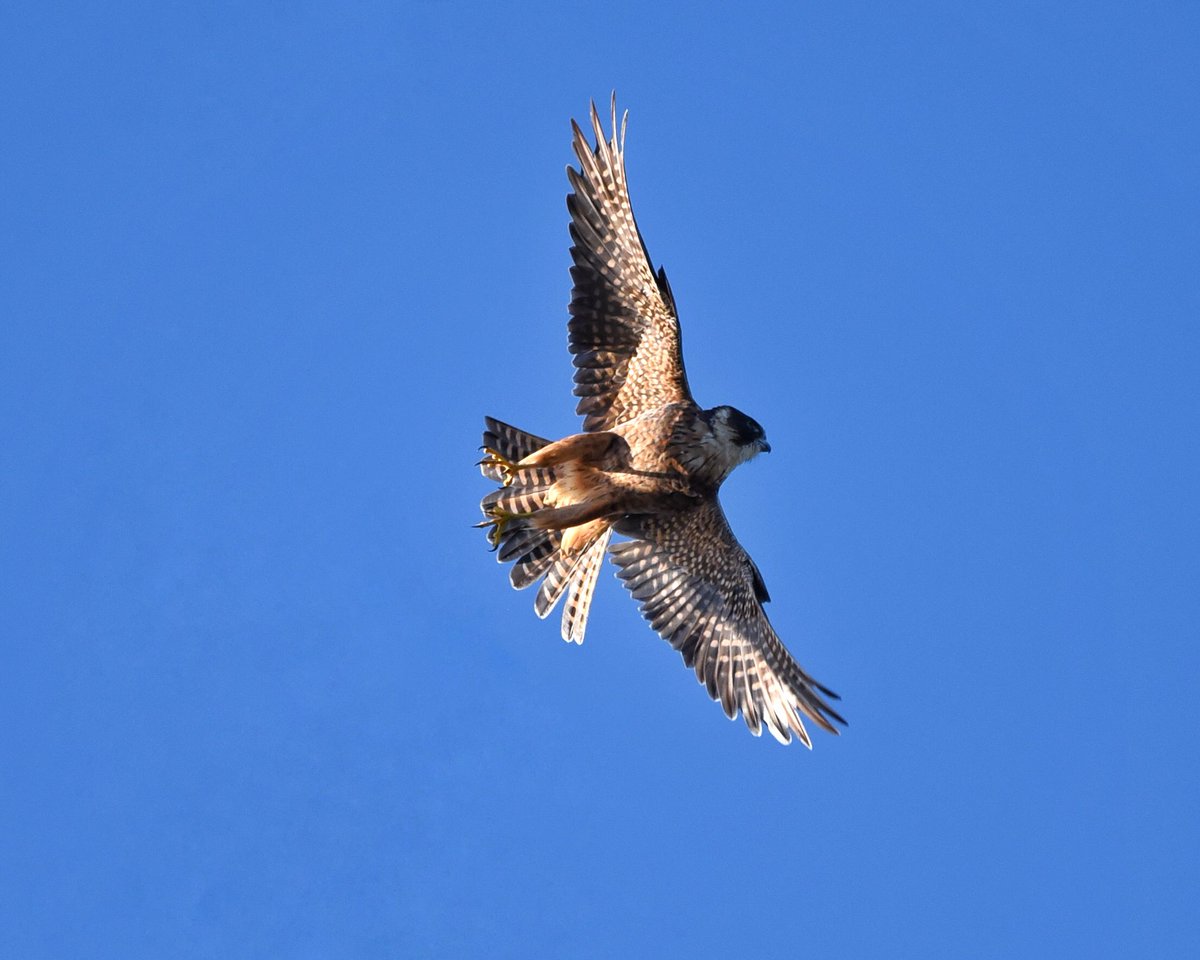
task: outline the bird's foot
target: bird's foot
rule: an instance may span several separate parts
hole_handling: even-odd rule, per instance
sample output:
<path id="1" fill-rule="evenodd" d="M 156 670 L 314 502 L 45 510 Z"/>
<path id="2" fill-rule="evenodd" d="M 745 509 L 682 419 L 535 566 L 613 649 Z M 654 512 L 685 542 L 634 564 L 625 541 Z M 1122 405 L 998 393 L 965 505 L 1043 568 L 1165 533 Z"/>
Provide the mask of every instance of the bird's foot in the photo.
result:
<path id="1" fill-rule="evenodd" d="M 518 468 L 514 463 L 492 448 L 488 447 L 482 447 L 485 457 L 477 465 L 484 468 L 493 468 L 499 472 L 502 486 L 506 487 L 511 486 Z"/>
<path id="2" fill-rule="evenodd" d="M 506 529 L 512 521 L 531 517 L 533 513 L 513 513 L 497 506 L 491 506 L 485 511 L 487 518 L 473 526 L 487 529 L 487 539 L 494 552 L 499 546 Z"/>

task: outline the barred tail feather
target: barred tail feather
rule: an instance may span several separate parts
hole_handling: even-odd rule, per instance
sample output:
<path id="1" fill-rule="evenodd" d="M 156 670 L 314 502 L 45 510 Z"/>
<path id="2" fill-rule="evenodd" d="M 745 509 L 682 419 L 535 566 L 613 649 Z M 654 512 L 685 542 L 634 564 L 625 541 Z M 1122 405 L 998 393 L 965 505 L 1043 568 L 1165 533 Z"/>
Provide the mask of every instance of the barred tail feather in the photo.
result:
<path id="1" fill-rule="evenodd" d="M 490 417 L 485 417 L 485 431 L 483 435 L 482 446 L 496 451 L 509 460 L 515 462 L 520 460 L 548 445 L 550 441 L 519 429 L 508 424 Z M 520 478 L 524 484 L 534 486 L 548 486 L 554 482 L 553 471 L 548 469 L 522 471 Z M 484 476 L 497 483 L 503 482 L 503 476 L 497 467 L 483 463 L 481 470 Z"/>
<path id="2" fill-rule="evenodd" d="M 573 571 L 581 558 L 580 554 L 564 555 L 557 553 L 545 576 L 534 602 L 535 612 L 539 618 L 546 619 L 554 609 L 570 584 Z"/>
<path id="3" fill-rule="evenodd" d="M 577 571 L 572 580 L 562 620 L 562 638 L 566 641 L 581 644 L 584 638 L 593 593 L 611 535 L 611 528 L 607 528 L 583 553 Z"/>
<path id="4" fill-rule="evenodd" d="M 586 544 L 565 554 L 560 552 L 549 566 L 535 601 L 535 614 L 544 619 L 550 615 L 564 595 L 569 597 L 563 612 L 561 634 L 564 640 L 582 644 L 593 591 L 611 534 L 611 528 L 606 528 Z"/>
<path id="5" fill-rule="evenodd" d="M 510 581 L 515 589 L 523 589 L 541 580 L 535 603 L 535 612 L 543 619 L 550 614 L 564 595 L 569 598 L 563 612 L 561 633 L 565 640 L 582 644 L 595 585 L 612 530 L 604 525 L 597 532 L 576 528 L 576 542 L 569 543 L 569 552 L 563 553 L 564 539 L 571 531 L 539 529 L 524 519 L 513 519 L 507 523 L 497 545 L 497 559 L 504 563 L 511 562 Z M 485 514 L 496 508 L 515 515 L 534 513 L 545 506 L 555 479 L 553 467 L 518 471 L 508 486 L 502 486 L 486 495 L 480 505 Z M 518 462 L 551 442 L 488 416 L 482 444 L 511 461 Z M 484 476 L 499 484 L 506 479 L 497 466 L 484 463 L 481 468 Z"/>
<path id="6" fill-rule="evenodd" d="M 524 589 L 537 581 L 550 567 L 558 556 L 562 538 L 561 531 L 537 531 L 542 535 L 514 565 L 510 575 L 510 581 L 515 589 Z"/>
<path id="7" fill-rule="evenodd" d="M 496 506 L 509 513 L 520 514 L 532 512 L 544 506 L 549 486 L 529 485 L 519 482 L 509 487 L 503 487 L 491 492 L 481 500 L 480 507 L 485 513 Z"/>

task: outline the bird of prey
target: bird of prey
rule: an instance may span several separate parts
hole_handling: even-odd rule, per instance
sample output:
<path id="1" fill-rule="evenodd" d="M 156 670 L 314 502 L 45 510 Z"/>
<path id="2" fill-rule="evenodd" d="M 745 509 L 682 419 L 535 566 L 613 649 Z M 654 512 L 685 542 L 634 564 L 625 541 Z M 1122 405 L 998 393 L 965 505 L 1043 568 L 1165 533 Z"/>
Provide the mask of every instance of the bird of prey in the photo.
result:
<path id="1" fill-rule="evenodd" d="M 582 432 L 552 442 L 491 418 L 485 418 L 483 476 L 501 485 L 482 499 L 483 527 L 501 562 L 512 562 L 510 580 L 517 590 L 541 581 L 534 604 L 537 615 L 545 619 L 563 597 L 562 637 L 581 644 L 596 580 L 606 551 L 652 627 L 677 650 L 731 720 L 740 713 L 756 737 L 764 727 L 780 742 L 789 743 L 793 735 L 812 748 L 801 716 L 834 734 L 833 722 L 846 723 L 825 699 L 838 697 L 801 669 L 773 630 L 762 605 L 769 599 L 761 573 L 730 530 L 717 491 L 735 467 L 770 449 L 759 423 L 729 405 L 703 410 L 693 399 L 684 370 L 676 306 L 664 270 L 654 270 L 632 212 L 624 170 L 625 113 L 618 132 L 615 98 L 607 137 L 593 102 L 590 114 L 595 146 L 573 120 L 573 147 L 580 169 L 567 168 L 573 287 L 568 328 Z M 629 539 L 610 543 L 613 532 Z"/>

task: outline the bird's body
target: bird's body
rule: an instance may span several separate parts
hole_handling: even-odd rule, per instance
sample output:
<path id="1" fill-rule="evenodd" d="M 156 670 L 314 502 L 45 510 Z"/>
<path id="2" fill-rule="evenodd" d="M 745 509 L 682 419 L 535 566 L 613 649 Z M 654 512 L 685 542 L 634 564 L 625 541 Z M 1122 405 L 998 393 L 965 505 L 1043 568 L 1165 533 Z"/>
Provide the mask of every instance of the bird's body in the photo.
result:
<path id="1" fill-rule="evenodd" d="M 519 589 L 541 581 L 534 608 L 544 618 L 565 594 L 562 637 L 582 643 L 595 581 L 607 549 L 647 620 L 677 649 L 731 718 L 740 712 L 756 735 L 764 725 L 783 743 L 794 733 L 811 746 L 799 713 L 832 732 L 839 717 L 820 695 L 834 696 L 801 671 L 772 630 L 761 605 L 769 598 L 760 573 L 731 533 L 716 497 L 720 486 L 737 466 L 769 448 L 760 424 L 730 406 L 701 409 L 692 398 L 684 372 L 674 300 L 663 270 L 653 271 L 628 201 L 623 162 L 624 124 L 618 140 L 614 102 L 612 137 L 606 140 L 593 106 L 594 149 L 576 124 L 574 146 L 582 170 L 568 169 L 574 283 L 569 330 L 583 432 L 552 442 L 488 417 L 482 472 L 502 485 L 483 499 L 484 523 L 502 562 L 513 561 L 512 584 Z M 614 531 L 631 539 L 609 545 Z"/>

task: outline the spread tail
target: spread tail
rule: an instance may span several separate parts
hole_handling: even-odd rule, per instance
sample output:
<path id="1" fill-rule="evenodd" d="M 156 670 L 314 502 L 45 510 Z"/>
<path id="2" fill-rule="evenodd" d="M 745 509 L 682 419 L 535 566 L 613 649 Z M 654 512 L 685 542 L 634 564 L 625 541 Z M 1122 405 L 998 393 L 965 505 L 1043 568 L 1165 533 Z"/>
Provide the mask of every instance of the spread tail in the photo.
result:
<path id="1" fill-rule="evenodd" d="M 514 464 L 551 442 L 489 417 L 484 420 L 483 448 L 500 457 L 491 457 L 480 464 L 484 477 L 504 485 L 483 497 L 480 510 L 495 523 L 493 542 L 500 562 L 513 562 L 509 577 L 514 588 L 523 589 L 542 579 L 534 604 L 538 617 L 546 618 L 565 594 L 568 598 L 563 611 L 561 635 L 568 642 L 583 643 L 592 596 L 612 530 L 604 521 L 595 521 L 564 530 L 542 529 L 529 521 L 545 506 L 556 480 L 553 467 L 513 470 L 499 461 Z"/>

